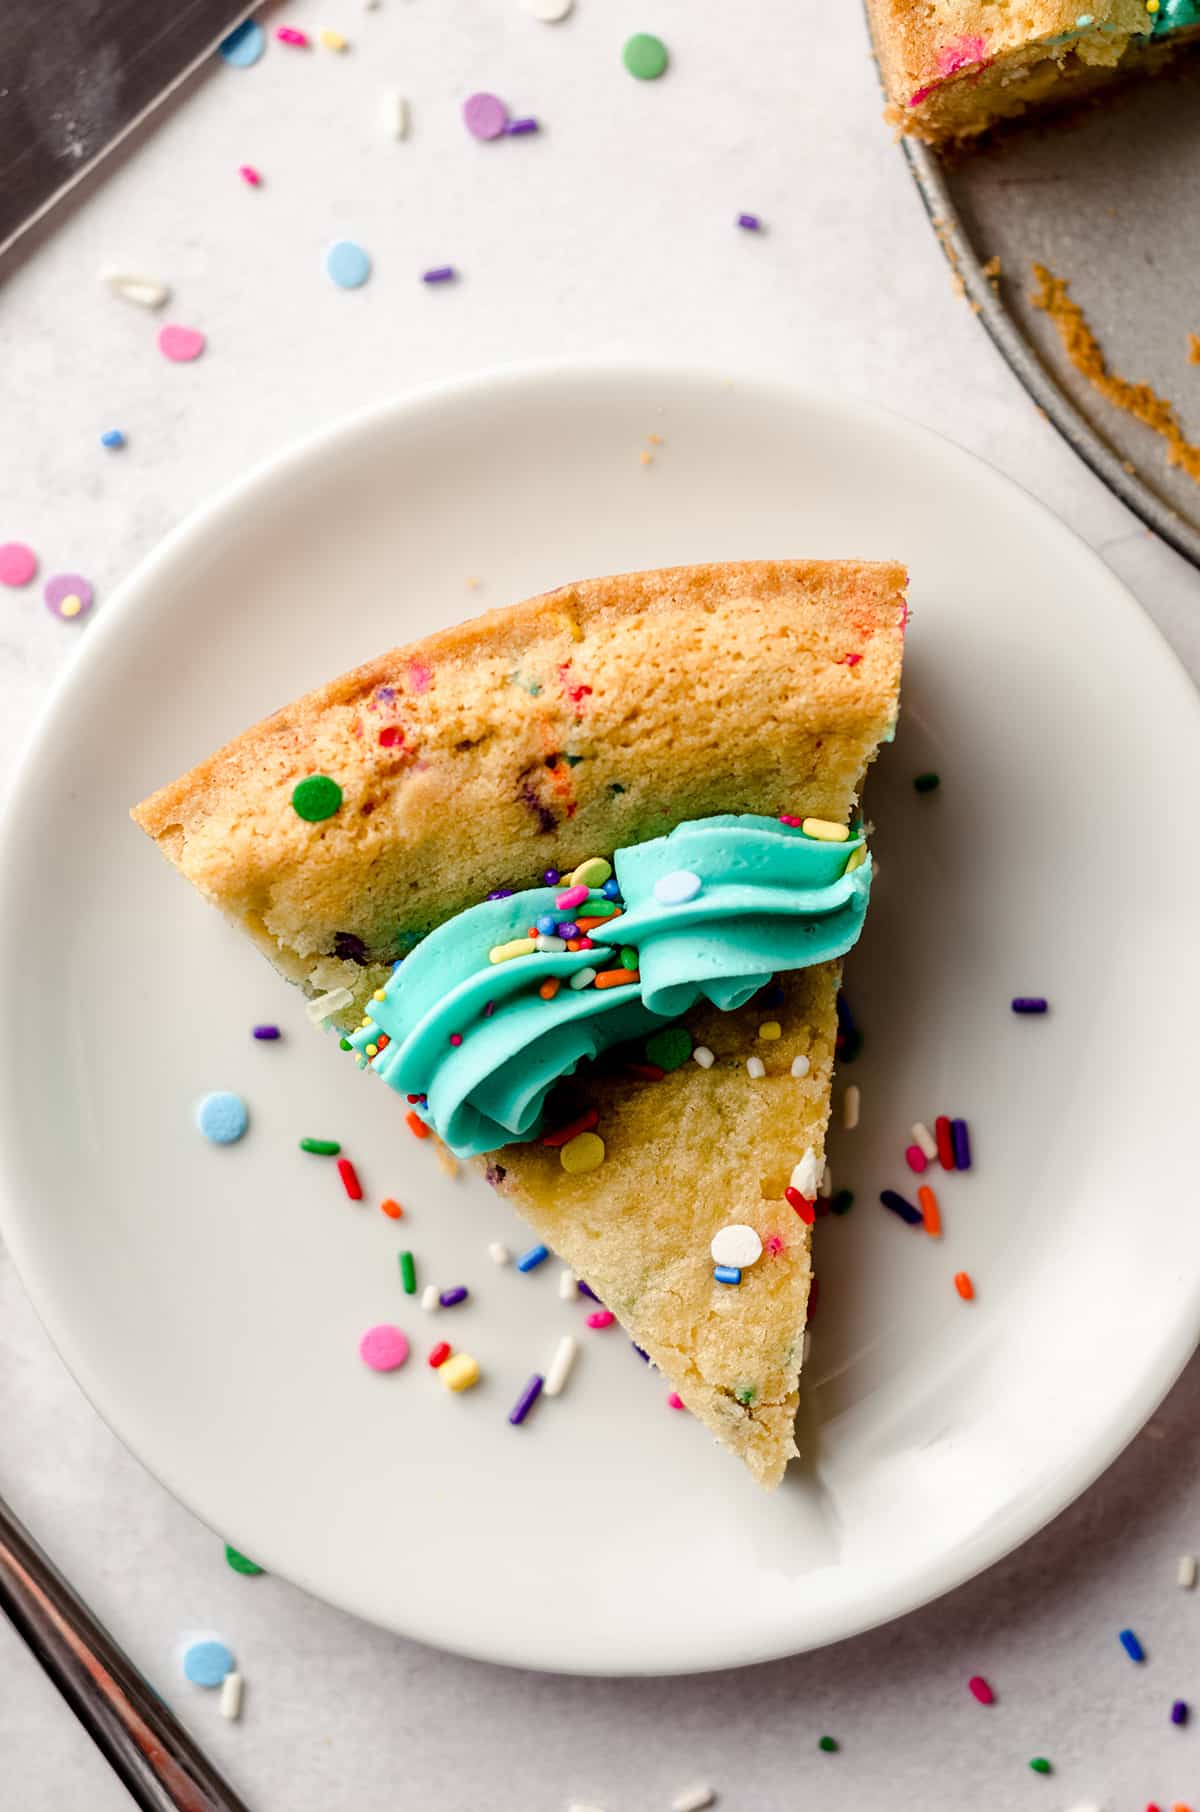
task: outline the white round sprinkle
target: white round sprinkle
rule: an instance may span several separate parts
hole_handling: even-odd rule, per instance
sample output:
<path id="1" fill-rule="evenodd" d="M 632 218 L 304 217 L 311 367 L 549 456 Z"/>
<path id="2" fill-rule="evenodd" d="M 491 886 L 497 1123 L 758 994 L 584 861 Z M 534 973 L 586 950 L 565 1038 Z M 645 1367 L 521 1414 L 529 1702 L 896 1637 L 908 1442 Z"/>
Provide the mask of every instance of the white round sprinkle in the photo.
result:
<path id="1" fill-rule="evenodd" d="M 846 1087 L 843 1098 L 843 1127 L 847 1130 L 854 1130 L 859 1125 L 861 1102 L 861 1093 L 858 1085 L 852 1084 Z"/>
<path id="2" fill-rule="evenodd" d="M 164 305 L 172 293 L 167 285 L 150 277 L 112 271 L 101 272 L 101 280 L 115 296 L 145 308 L 156 309 Z"/>
<path id="3" fill-rule="evenodd" d="M 714 1055 L 708 1047 L 698 1044 L 692 1051 L 692 1058 L 702 1069 L 708 1069 L 712 1067 L 715 1060 Z"/>
<path id="4" fill-rule="evenodd" d="M 395 90 L 386 90 L 382 96 L 380 106 L 380 117 L 383 128 L 388 135 L 395 140 L 403 140 L 407 135 L 409 127 L 409 112 L 407 100 Z"/>
<path id="5" fill-rule="evenodd" d="M 230 1671 L 224 1678 L 221 1685 L 219 1703 L 220 1716 L 230 1721 L 237 1721 L 240 1716 L 243 1690 L 243 1676 L 236 1671 Z"/>
<path id="6" fill-rule="evenodd" d="M 523 0 L 524 10 L 534 18 L 544 23 L 558 23 L 567 18 L 573 9 L 574 0 Z"/>
<path id="7" fill-rule="evenodd" d="M 488 1247 L 489 1256 L 497 1266 L 507 1266 L 511 1261 L 512 1256 L 508 1247 L 500 1242 L 491 1242 Z"/>
<path id="8" fill-rule="evenodd" d="M 710 1251 L 715 1264 L 742 1269 L 751 1268 L 762 1256 L 762 1242 L 756 1230 L 747 1224 L 733 1223 L 722 1228 L 714 1235 L 710 1244 Z"/>
<path id="9" fill-rule="evenodd" d="M 791 1076 L 798 1079 L 806 1077 L 809 1073 L 811 1066 L 810 1059 L 805 1055 L 800 1055 L 793 1059 L 791 1067 Z"/>
<path id="10" fill-rule="evenodd" d="M 934 1161 L 937 1157 L 937 1142 L 923 1123 L 915 1123 L 911 1129 L 912 1140 L 920 1149 L 928 1161 Z"/>
<path id="11" fill-rule="evenodd" d="M 596 968 L 588 966 L 575 972 L 571 977 L 569 983 L 570 988 L 578 991 L 590 987 L 597 977 Z"/>
<path id="12" fill-rule="evenodd" d="M 1184 1589 L 1193 1589 L 1197 1579 L 1197 1561 L 1195 1556 L 1191 1554 L 1182 1554 L 1179 1559 L 1177 1577 L 1179 1586 Z"/>
<path id="13" fill-rule="evenodd" d="M 430 1284 L 423 1289 L 420 1299 L 420 1306 L 426 1313 L 434 1313 L 440 1308 L 440 1293 L 436 1285 Z"/>
<path id="14" fill-rule="evenodd" d="M 699 1783 L 694 1786 L 679 1793 L 672 1801 L 671 1812 L 704 1812 L 716 1803 L 716 1793 L 708 1784 Z"/>
<path id="15" fill-rule="evenodd" d="M 545 1376 L 544 1394 L 549 1397 L 556 1397 L 561 1394 L 567 1382 L 578 1352 L 578 1343 L 571 1335 L 564 1335 L 559 1342 L 550 1365 Z"/>
<path id="16" fill-rule="evenodd" d="M 558 1293 L 561 1300 L 566 1301 L 574 1301 L 578 1296 L 576 1276 L 572 1270 L 564 1267 L 560 1271 L 558 1281 Z"/>
<path id="17" fill-rule="evenodd" d="M 802 1157 L 795 1166 L 790 1179 L 791 1185 L 801 1196 L 810 1201 L 817 1197 L 820 1174 L 815 1154 L 811 1147 L 806 1149 Z"/>
<path id="18" fill-rule="evenodd" d="M 691 871 L 679 870 L 660 877 L 653 885 L 653 896 L 661 903 L 667 905 L 677 905 L 689 902 L 701 892 L 703 883 L 700 877 Z"/>
<path id="19" fill-rule="evenodd" d="M 765 1065 L 762 1059 L 757 1056 L 753 1056 L 747 1059 L 747 1072 L 752 1079 L 762 1079 L 765 1075 Z"/>

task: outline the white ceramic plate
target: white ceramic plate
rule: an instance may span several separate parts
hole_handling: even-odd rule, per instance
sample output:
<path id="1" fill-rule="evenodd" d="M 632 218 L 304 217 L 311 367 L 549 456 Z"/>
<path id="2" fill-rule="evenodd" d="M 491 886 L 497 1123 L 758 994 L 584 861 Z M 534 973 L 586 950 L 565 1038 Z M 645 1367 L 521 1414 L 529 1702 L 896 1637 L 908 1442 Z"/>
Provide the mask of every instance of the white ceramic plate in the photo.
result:
<path id="1" fill-rule="evenodd" d="M 1030 1534 L 1099 1473 L 1160 1399 L 1198 1337 L 1200 1224 L 1192 1199 L 1196 724 L 1190 687 L 1157 635 L 1107 568 L 1023 492 L 955 448 L 901 421 L 764 382 L 622 368 L 495 374 L 375 410 L 260 469 L 177 532 L 91 626 L 17 783 L 0 869 L 0 938 L 8 959 L 0 1053 L 4 1232 L 48 1327 L 87 1392 L 132 1449 L 215 1529 L 274 1571 L 395 1630 L 492 1659 L 584 1671 L 684 1670 L 767 1658 L 848 1635 L 951 1588 Z M 292 695 L 397 642 L 575 576 L 680 562 L 798 554 L 902 557 L 911 564 L 913 605 L 901 732 L 870 784 L 880 872 L 867 934 L 849 963 L 847 991 L 866 1033 L 860 1129 L 832 1137 L 836 1181 L 857 1191 L 852 1214 L 817 1227 L 821 1291 L 802 1423 L 808 1459 L 768 1498 L 683 1415 L 618 1332 L 587 1333 L 583 1306 L 559 1301 L 555 1265 L 526 1276 L 492 1267 L 487 1242 L 523 1243 L 519 1226 L 481 1182 L 449 1179 L 402 1125 L 402 1106 L 307 1027 L 300 1000 L 163 862 L 125 817 L 129 804 Z M 914 1186 L 901 1157 L 911 1123 L 945 1111 L 971 1121 L 975 1170 L 936 1181 L 948 1231 L 939 1245 L 878 1206 L 880 1186 Z M 514 1431 L 506 1412 L 567 1327 L 584 1343 L 570 1391 Z M 193 1101 L 215 1088 L 240 1090 L 252 1106 L 252 1132 L 237 1148 L 211 1148 L 193 1130 Z M 424 1280 L 470 1285 L 471 1304 L 428 1321 L 400 1289 L 396 1253 L 410 1246 Z M 370 1375 L 355 1355 L 359 1332 L 381 1319 L 404 1325 L 416 1351 L 401 1373 Z M 442 1335 L 479 1356 L 485 1384 L 452 1399 L 423 1361 Z M 301 1135 L 337 1136 L 359 1165 L 369 1200 L 352 1207 L 329 1163 L 297 1151 Z M 1016 993 L 1050 995 L 1047 1020 L 1013 1018 Z M 940 770 L 941 792 L 917 797 L 913 774 Z M 280 1045 L 251 1042 L 260 1020 L 285 1026 Z M 966 1268 L 978 1299 L 964 1307 L 951 1280 Z M 385 1193 L 407 1205 L 399 1225 L 377 1211 Z"/>

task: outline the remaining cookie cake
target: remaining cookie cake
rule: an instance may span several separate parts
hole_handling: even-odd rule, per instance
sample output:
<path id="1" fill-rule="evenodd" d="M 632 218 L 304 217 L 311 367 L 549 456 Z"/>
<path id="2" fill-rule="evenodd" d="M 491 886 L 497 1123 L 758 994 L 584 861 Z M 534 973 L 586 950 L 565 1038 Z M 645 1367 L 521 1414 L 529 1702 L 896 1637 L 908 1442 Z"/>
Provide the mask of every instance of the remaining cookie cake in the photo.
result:
<path id="1" fill-rule="evenodd" d="M 895 723 L 905 609 L 902 568 L 864 563 L 775 562 L 688 568 L 577 584 L 395 651 L 278 712 L 133 812 L 182 872 L 314 997 L 312 1013 L 343 1027 L 342 1047 L 397 1092 L 399 1105 L 477 1163 L 619 1319 L 688 1405 L 767 1484 L 777 1483 L 791 1454 L 810 1274 L 809 1234 L 824 1161 L 841 958 L 861 928 L 872 872 L 860 826 L 850 823 L 866 766 Z"/>
<path id="2" fill-rule="evenodd" d="M 890 117 L 904 130 L 935 144 L 974 136 L 995 123 L 1021 115 L 1032 107 L 1086 97 L 1118 72 L 1157 66 L 1170 51 L 1200 35 L 1200 0 L 1092 0 L 1085 10 L 1076 0 L 867 0 L 876 48 L 891 106 Z"/>

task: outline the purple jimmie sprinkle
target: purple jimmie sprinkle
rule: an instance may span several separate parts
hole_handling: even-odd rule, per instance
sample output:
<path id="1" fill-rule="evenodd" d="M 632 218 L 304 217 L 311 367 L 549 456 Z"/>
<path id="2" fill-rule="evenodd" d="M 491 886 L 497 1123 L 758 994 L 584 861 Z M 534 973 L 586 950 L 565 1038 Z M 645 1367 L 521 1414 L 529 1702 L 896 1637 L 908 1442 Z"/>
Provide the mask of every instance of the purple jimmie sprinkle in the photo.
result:
<path id="1" fill-rule="evenodd" d="M 1011 1009 L 1016 1014 L 1022 1015 L 1045 1014 L 1048 1010 L 1048 1000 L 1043 997 L 1014 997 L 1011 1002 Z"/>
<path id="2" fill-rule="evenodd" d="M 494 1013 L 496 1009 L 496 1004 L 494 1000 L 490 1000 L 485 1003 L 483 1011 L 483 1017 L 491 1017 Z"/>
<path id="3" fill-rule="evenodd" d="M 737 217 L 737 225 L 741 228 L 748 231 L 761 231 L 761 218 L 751 213 L 742 212 Z"/>
<path id="4" fill-rule="evenodd" d="M 590 1287 L 587 1283 L 581 1279 L 577 1281 L 577 1289 L 579 1293 L 588 1299 L 599 1303 L 600 1299 Z"/>
<path id="5" fill-rule="evenodd" d="M 469 1294 L 467 1286 L 457 1286 L 440 1293 L 439 1300 L 441 1307 L 446 1308 L 456 1306 L 467 1299 Z"/>
<path id="6" fill-rule="evenodd" d="M 923 1224 L 923 1214 L 896 1191 L 888 1189 L 881 1192 L 880 1197 L 881 1203 L 910 1226 L 918 1226 Z"/>
<path id="7" fill-rule="evenodd" d="M 951 1119 L 951 1130 L 956 1170 L 965 1171 L 971 1169 L 971 1152 L 968 1129 L 964 1119 Z"/>
<path id="8" fill-rule="evenodd" d="M 505 127 L 505 133 L 510 136 L 525 135 L 539 131 L 539 123 L 535 117 L 523 117 L 516 119 L 510 120 Z"/>
<path id="9" fill-rule="evenodd" d="M 1189 1710 L 1187 1702 L 1178 1700 L 1173 1703 L 1171 1711 L 1171 1722 L 1178 1727 L 1186 1724 L 1188 1720 Z"/>
<path id="10" fill-rule="evenodd" d="M 455 267 L 450 266 L 435 267 L 422 273 L 422 281 L 427 284 L 433 284 L 446 282 L 454 280 L 456 273 Z"/>
<path id="11" fill-rule="evenodd" d="M 646 1363 L 650 1363 L 648 1353 L 634 1342 L 630 1342 L 634 1351 L 641 1360 Z"/>
<path id="12" fill-rule="evenodd" d="M 253 1038 L 260 1041 L 271 1041 L 278 1040 L 281 1036 L 280 1028 L 275 1025 L 266 1024 L 253 1027 Z"/>
<path id="13" fill-rule="evenodd" d="M 526 1418 L 543 1389 L 544 1379 L 541 1374 L 533 1374 L 507 1417 L 512 1426 L 520 1426 Z"/>
<path id="14" fill-rule="evenodd" d="M 512 897 L 514 890 L 510 888 L 502 888 L 491 891 L 486 897 L 487 901 L 494 901 L 507 898 Z"/>

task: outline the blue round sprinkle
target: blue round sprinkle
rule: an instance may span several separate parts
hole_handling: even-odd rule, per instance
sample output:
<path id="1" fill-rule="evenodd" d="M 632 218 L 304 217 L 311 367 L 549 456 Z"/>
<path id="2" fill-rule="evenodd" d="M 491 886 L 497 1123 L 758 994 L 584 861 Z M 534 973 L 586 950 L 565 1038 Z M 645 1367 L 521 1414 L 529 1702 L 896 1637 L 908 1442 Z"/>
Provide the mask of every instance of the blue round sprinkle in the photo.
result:
<path id="1" fill-rule="evenodd" d="M 110 429 L 101 434 L 100 440 L 102 445 L 107 448 L 116 449 L 122 448 L 126 443 L 125 435 L 119 429 Z"/>
<path id="2" fill-rule="evenodd" d="M 362 286 L 367 280 L 371 271 L 371 259 L 364 249 L 354 241 L 342 240 L 329 245 L 325 255 L 325 270 L 332 282 L 341 289 L 352 289 Z"/>
<path id="3" fill-rule="evenodd" d="M 226 36 L 218 46 L 219 55 L 232 67 L 247 68 L 256 63 L 262 56 L 265 48 L 265 36 L 260 25 L 253 20 L 246 20 Z"/>
<path id="4" fill-rule="evenodd" d="M 201 1687 L 217 1688 L 235 1667 L 235 1656 L 225 1644 L 217 1640 L 205 1640 L 190 1644 L 183 1657 L 183 1671 L 188 1680 Z"/>
<path id="5" fill-rule="evenodd" d="M 558 919 L 552 914 L 547 913 L 539 916 L 535 921 L 538 932 L 544 935 L 556 935 L 558 931 Z"/>
<path id="6" fill-rule="evenodd" d="M 602 891 L 604 897 L 610 900 L 617 900 L 620 896 L 620 889 L 619 884 L 615 877 L 611 877 L 603 884 Z"/>
<path id="7" fill-rule="evenodd" d="M 248 1111 L 243 1100 L 234 1093 L 222 1091 L 209 1094 L 200 1101 L 196 1110 L 196 1123 L 202 1134 L 214 1143 L 225 1144 L 236 1142 L 245 1134 L 248 1124 Z"/>

